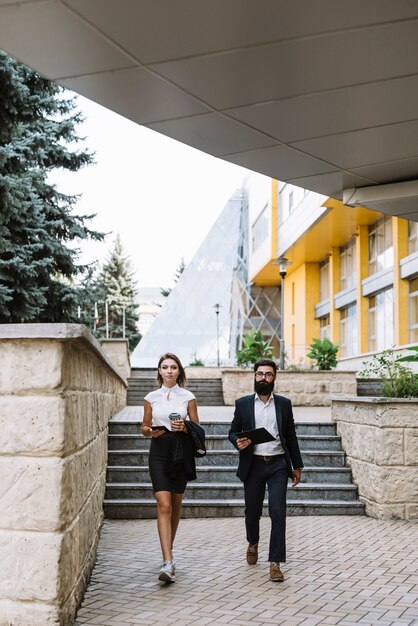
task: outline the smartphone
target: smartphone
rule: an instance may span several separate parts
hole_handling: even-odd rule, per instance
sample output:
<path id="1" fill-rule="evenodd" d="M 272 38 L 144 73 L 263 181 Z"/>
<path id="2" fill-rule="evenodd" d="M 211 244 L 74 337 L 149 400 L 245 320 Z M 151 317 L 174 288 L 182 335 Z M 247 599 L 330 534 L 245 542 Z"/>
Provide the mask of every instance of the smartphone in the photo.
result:
<path id="1" fill-rule="evenodd" d="M 168 432 L 168 430 L 166 426 L 162 425 L 157 425 L 159 426 L 151 426 L 151 430 L 163 430 L 167 432 Z"/>

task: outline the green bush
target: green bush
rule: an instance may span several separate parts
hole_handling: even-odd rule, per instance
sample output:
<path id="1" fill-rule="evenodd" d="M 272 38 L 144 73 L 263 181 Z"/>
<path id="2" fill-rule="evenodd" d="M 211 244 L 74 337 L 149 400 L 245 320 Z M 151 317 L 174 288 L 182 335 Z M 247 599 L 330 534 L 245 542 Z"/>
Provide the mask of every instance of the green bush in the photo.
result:
<path id="1" fill-rule="evenodd" d="M 204 364 L 202 360 L 198 358 L 196 354 L 194 354 L 194 358 L 192 362 L 190 362 L 189 366 L 193 366 L 198 367 L 196 366 L 203 367 L 204 365 Z"/>
<path id="2" fill-rule="evenodd" d="M 311 351 L 307 353 L 307 357 L 315 361 L 319 370 L 330 370 L 336 367 L 337 363 L 336 355 L 339 347 L 338 344 L 334 344 L 330 339 L 326 338 L 322 339 L 314 338 L 312 343 L 309 347 Z"/>
<path id="3" fill-rule="evenodd" d="M 243 347 L 236 353 L 236 358 L 238 365 L 246 365 L 253 364 L 263 358 L 272 358 L 273 350 L 268 341 L 265 341 L 262 336 L 261 332 L 253 328 L 250 332 L 245 335 L 243 341 Z"/>
<path id="4" fill-rule="evenodd" d="M 385 397 L 390 397 L 407 398 L 418 397 L 418 375 L 413 372 L 410 368 L 400 365 L 399 360 L 405 360 L 403 356 L 401 359 L 396 359 L 392 348 L 383 351 L 380 355 L 376 355 L 369 361 L 363 361 L 363 368 L 358 374 L 363 377 L 368 378 L 378 378 L 381 380 L 383 393 Z"/>
<path id="5" fill-rule="evenodd" d="M 408 347 L 407 349 L 414 352 L 414 354 L 406 355 L 398 358 L 396 362 L 418 362 L 418 346 Z"/>

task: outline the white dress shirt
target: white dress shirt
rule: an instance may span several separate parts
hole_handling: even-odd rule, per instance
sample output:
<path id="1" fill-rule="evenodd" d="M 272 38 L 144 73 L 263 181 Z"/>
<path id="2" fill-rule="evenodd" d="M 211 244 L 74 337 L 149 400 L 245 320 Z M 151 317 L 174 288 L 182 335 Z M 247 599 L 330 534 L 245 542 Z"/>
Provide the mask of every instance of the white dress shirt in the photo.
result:
<path id="1" fill-rule="evenodd" d="M 271 394 L 267 402 L 265 403 L 259 398 L 258 394 L 255 394 L 254 404 L 255 416 L 255 427 L 259 428 L 263 427 L 275 437 L 275 441 L 271 441 L 264 443 L 255 445 L 254 450 L 254 455 L 271 456 L 285 453 L 280 442 L 276 416 L 276 412 L 273 393 Z"/>
<path id="2" fill-rule="evenodd" d="M 171 430 L 171 423 L 168 417 L 170 413 L 179 413 L 181 417 L 185 419 L 188 414 L 188 402 L 195 399 L 195 394 L 177 384 L 173 387 L 169 388 L 162 386 L 158 389 L 147 394 L 144 399 L 151 404 L 152 412 L 152 426 L 166 426 L 167 430 Z"/>

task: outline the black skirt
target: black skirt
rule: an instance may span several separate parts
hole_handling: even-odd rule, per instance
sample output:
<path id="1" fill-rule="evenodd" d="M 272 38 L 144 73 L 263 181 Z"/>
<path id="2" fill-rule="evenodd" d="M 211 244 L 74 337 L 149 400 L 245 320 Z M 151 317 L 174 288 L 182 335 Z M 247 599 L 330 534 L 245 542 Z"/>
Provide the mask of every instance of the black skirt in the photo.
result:
<path id="1" fill-rule="evenodd" d="M 183 494 L 186 488 L 187 480 L 185 472 L 182 470 L 178 472 L 175 478 L 168 477 L 165 472 L 166 463 L 173 437 L 176 435 L 172 432 L 167 432 L 156 438 L 152 438 L 150 447 L 149 460 L 149 468 L 154 492 L 163 491 L 170 491 L 168 492 Z"/>

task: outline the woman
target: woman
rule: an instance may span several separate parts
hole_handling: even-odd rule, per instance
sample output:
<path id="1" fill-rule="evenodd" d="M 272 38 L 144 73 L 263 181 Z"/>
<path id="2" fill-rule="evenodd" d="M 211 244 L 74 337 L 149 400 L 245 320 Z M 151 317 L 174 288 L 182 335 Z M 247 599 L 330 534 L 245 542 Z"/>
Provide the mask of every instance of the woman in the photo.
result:
<path id="1" fill-rule="evenodd" d="M 196 399 L 194 395 L 184 387 L 186 383 L 185 371 L 178 357 L 168 352 L 159 358 L 157 381 L 160 385 L 160 389 L 150 392 L 144 399 L 144 413 L 142 425 L 142 432 L 145 437 L 152 437 L 149 458 L 149 466 L 153 489 L 157 504 L 157 524 L 163 559 L 163 563 L 159 573 L 159 580 L 166 582 L 175 582 L 175 569 L 172 552 L 173 544 L 180 518 L 182 501 L 187 483 L 186 473 L 183 469 L 179 469 L 174 477 L 166 472 L 169 461 L 171 446 L 176 433 L 187 433 L 188 430 L 184 421 L 188 416 L 193 423 L 199 424 Z M 170 419 L 169 415 L 174 413 L 179 414 L 179 419 Z"/>

